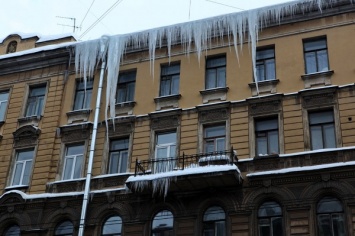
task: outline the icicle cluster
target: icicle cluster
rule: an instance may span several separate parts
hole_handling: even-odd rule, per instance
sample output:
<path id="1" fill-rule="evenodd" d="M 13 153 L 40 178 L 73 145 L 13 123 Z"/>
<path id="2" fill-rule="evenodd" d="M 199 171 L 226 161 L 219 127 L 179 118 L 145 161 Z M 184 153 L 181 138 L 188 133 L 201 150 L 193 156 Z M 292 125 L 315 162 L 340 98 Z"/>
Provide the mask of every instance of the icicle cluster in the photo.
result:
<path id="1" fill-rule="evenodd" d="M 131 49 L 143 49 L 148 48 L 152 69 L 155 58 L 155 51 L 157 47 L 167 46 L 169 59 L 172 45 L 181 44 L 183 51 L 188 55 L 191 51 L 191 45 L 194 44 L 198 59 L 200 59 L 202 52 L 208 48 L 209 44 L 213 38 L 222 38 L 227 35 L 229 39 L 234 46 L 237 58 L 239 59 L 238 51 L 240 50 L 246 38 L 250 46 L 254 70 L 253 71 L 255 80 L 257 83 L 256 64 L 256 48 L 258 40 L 258 33 L 264 27 L 266 27 L 268 22 L 280 22 L 282 18 L 286 16 L 291 17 L 296 14 L 308 12 L 316 7 L 320 11 L 325 8 L 329 8 L 332 4 L 341 0 L 299 0 L 285 3 L 232 14 L 225 15 L 163 27 L 125 35 L 105 36 L 105 40 L 100 39 L 82 42 L 75 45 L 75 60 L 76 72 L 85 78 L 93 76 L 97 63 L 105 59 L 107 60 L 107 74 L 106 111 L 110 106 L 109 117 L 115 118 L 115 97 L 120 64 L 123 55 L 128 47 Z M 352 3 L 355 0 L 348 0 Z M 240 47 L 238 50 L 238 43 Z"/>

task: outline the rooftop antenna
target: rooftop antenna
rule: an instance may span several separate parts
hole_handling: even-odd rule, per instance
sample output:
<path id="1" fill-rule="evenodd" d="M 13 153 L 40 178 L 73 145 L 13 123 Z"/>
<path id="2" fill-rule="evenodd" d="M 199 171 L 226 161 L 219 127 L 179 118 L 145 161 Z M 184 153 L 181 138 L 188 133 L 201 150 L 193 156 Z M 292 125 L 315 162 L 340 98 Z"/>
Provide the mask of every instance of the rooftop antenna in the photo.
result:
<path id="1" fill-rule="evenodd" d="M 66 27 L 71 27 L 73 28 L 73 32 L 74 34 L 76 29 L 80 29 L 80 27 L 76 26 L 76 18 L 66 17 L 60 16 L 56 16 L 57 18 L 61 18 L 71 20 L 73 21 L 73 25 L 69 25 L 59 24 L 56 25 L 68 26 Z"/>

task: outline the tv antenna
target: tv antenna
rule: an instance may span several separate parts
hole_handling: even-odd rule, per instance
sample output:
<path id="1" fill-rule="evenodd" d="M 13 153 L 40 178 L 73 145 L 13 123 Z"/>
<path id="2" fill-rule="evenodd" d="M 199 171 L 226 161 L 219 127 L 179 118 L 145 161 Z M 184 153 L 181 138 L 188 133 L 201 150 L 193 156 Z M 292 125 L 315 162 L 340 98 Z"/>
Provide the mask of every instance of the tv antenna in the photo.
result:
<path id="1" fill-rule="evenodd" d="M 73 28 L 73 32 L 74 34 L 76 29 L 80 29 L 80 27 L 76 26 L 76 18 L 67 17 L 59 16 L 55 16 L 58 18 L 66 19 L 71 20 L 73 21 L 73 25 L 57 24 L 58 25 L 64 26 L 71 27 Z"/>

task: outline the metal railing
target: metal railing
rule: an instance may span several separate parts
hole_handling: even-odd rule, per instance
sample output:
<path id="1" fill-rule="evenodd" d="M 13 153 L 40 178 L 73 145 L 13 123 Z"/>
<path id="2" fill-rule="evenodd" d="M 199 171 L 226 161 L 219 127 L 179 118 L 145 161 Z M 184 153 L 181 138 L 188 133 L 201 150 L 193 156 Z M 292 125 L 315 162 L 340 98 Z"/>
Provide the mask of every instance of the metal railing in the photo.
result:
<path id="1" fill-rule="evenodd" d="M 222 151 L 196 154 L 192 155 L 185 155 L 183 152 L 183 155 L 178 157 L 172 158 L 162 158 L 146 160 L 140 160 L 136 159 L 135 168 L 135 175 L 142 175 L 151 174 L 162 173 L 179 170 L 183 170 L 189 168 L 194 168 L 203 166 L 216 165 L 231 165 L 239 161 L 235 152 L 232 147 L 229 151 Z"/>

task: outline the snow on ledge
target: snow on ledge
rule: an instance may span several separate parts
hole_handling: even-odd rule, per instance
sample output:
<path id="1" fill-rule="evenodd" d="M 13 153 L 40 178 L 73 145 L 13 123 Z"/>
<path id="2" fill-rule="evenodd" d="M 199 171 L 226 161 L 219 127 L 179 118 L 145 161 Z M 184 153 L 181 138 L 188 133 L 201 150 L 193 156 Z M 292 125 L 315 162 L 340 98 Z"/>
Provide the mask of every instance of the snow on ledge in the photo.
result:
<path id="1" fill-rule="evenodd" d="M 240 182 L 241 178 L 240 171 L 237 166 L 233 164 L 234 165 L 214 165 L 198 167 L 189 168 L 182 170 L 171 171 L 162 173 L 151 174 L 136 176 L 131 176 L 127 179 L 126 183 L 132 183 L 131 187 L 136 191 L 141 191 L 145 189 L 149 184 L 151 180 L 152 183 L 152 189 L 153 187 L 152 195 L 154 196 L 155 194 L 167 196 L 168 189 L 171 181 L 177 182 L 177 176 L 195 175 L 200 174 L 204 174 L 220 172 L 235 171 L 239 174 Z"/>
<path id="2" fill-rule="evenodd" d="M 353 166 L 355 165 L 355 161 L 350 161 L 348 162 L 334 163 L 317 165 L 309 166 L 298 167 L 286 168 L 278 170 L 265 171 L 252 173 L 245 175 L 248 177 L 260 176 L 267 175 L 276 175 L 289 173 L 296 172 L 301 172 L 305 171 L 318 170 L 332 168 L 348 166 Z"/>

